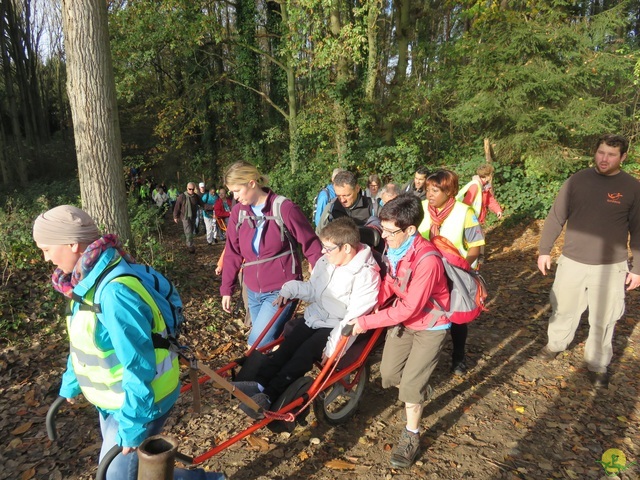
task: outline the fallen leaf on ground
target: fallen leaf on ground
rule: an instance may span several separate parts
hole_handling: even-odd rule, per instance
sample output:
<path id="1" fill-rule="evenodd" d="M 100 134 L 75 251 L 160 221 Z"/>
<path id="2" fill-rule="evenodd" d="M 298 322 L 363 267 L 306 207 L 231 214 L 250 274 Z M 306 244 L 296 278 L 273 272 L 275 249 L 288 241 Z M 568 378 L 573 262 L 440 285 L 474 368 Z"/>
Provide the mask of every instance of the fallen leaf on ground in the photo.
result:
<path id="1" fill-rule="evenodd" d="M 265 451 L 269 450 L 269 443 L 263 439 L 262 438 L 251 435 L 250 434 L 247 438 L 247 442 L 249 443 L 250 447 L 257 449 L 260 451 Z"/>
<path id="2" fill-rule="evenodd" d="M 352 463 L 343 460 L 335 459 L 325 463 L 326 468 L 327 467 L 336 470 L 351 470 L 356 468 L 356 465 Z"/>
<path id="3" fill-rule="evenodd" d="M 16 448 L 22 444 L 22 440 L 18 438 L 15 438 L 9 442 L 9 449 L 14 449 Z"/>
<path id="4" fill-rule="evenodd" d="M 18 435 L 22 434 L 29 430 L 32 426 L 32 422 L 27 422 L 16 428 L 12 431 L 11 430 L 11 434 Z"/>
<path id="5" fill-rule="evenodd" d="M 35 475 L 36 469 L 33 467 L 32 467 L 21 474 L 21 480 L 28 480 L 34 477 Z"/>
<path id="6" fill-rule="evenodd" d="M 225 353 L 231 348 L 233 344 L 230 342 L 227 343 L 215 349 L 209 356 L 209 358 L 215 358 L 215 357 Z"/>
<path id="7" fill-rule="evenodd" d="M 27 405 L 32 406 L 36 406 L 39 404 L 38 403 L 35 399 L 35 391 L 33 390 L 29 390 L 25 395 L 24 401 Z"/>

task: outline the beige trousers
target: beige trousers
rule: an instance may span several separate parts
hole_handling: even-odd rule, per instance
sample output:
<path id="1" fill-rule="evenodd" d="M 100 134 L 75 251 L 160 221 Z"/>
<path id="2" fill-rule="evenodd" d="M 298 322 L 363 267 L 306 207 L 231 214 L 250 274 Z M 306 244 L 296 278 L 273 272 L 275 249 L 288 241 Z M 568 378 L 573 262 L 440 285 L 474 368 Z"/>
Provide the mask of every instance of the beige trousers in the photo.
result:
<path id="1" fill-rule="evenodd" d="M 427 388 L 430 377 L 437 364 L 448 330 L 431 331 L 427 330 L 418 331 L 404 328 L 397 334 L 391 329 L 387 332 L 380 369 L 382 380 L 382 386 L 386 388 L 398 386 L 399 390 L 399 400 L 406 403 L 420 404 L 424 401 Z"/>
<path id="2" fill-rule="evenodd" d="M 605 372 L 613 356 L 612 341 L 615 325 L 624 312 L 625 281 L 628 270 L 627 261 L 609 265 L 589 265 L 577 262 L 561 255 L 559 259 L 555 278 L 550 297 L 552 311 L 548 328 L 548 349 L 553 352 L 560 352 L 565 350 L 573 340 L 583 312 L 589 308 L 589 332 L 585 347 L 584 358 L 590 371 Z"/>

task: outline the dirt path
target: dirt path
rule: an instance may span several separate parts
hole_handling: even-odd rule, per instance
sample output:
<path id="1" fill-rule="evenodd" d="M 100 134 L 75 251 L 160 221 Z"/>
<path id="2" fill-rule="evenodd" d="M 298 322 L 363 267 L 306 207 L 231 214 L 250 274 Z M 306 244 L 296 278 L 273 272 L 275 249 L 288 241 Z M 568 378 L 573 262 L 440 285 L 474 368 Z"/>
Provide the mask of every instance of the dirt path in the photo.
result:
<path id="1" fill-rule="evenodd" d="M 275 434 L 263 429 L 250 439 L 241 441 L 205 463 L 207 469 L 224 470 L 233 479 L 487 479 L 598 479 L 604 477 L 603 467 L 597 463 L 608 448 L 619 448 L 630 462 L 640 460 L 639 407 L 640 352 L 639 299 L 637 291 L 627 296 L 627 315 L 618 322 L 614 343 L 615 352 L 610 390 L 594 397 L 581 360 L 588 327 L 582 325 L 572 348 L 556 360 L 546 364 L 532 358 L 544 344 L 549 307 L 548 294 L 553 278 L 541 276 L 534 268 L 539 222 L 518 228 L 496 229 L 489 235 L 488 261 L 482 269 L 491 289 L 491 311 L 471 326 L 468 347 L 471 369 L 464 378 L 452 378 L 449 373 L 450 359 L 449 342 L 433 378 L 434 396 L 423 415 L 422 451 L 416 464 L 408 470 L 393 469 L 388 464 L 389 453 L 403 424 L 395 390 L 382 390 L 377 368 L 373 367 L 365 397 L 355 417 L 346 426 L 330 427 L 309 415 L 309 423 L 290 434 Z M 96 410 L 85 403 L 61 412 L 58 424 L 61 443 L 52 445 L 46 438 L 43 419 L 49 404 L 56 396 L 68 346 L 61 330 L 34 338 L 29 347 L 3 346 L 0 355 L 0 439 L 4 447 L 0 453 L 0 479 L 83 479 L 93 477 L 99 444 Z M 241 321 L 219 312 L 218 280 L 212 276 L 222 245 L 207 246 L 202 236 L 197 237 L 197 255 L 189 255 L 180 244 L 178 227 L 170 223 L 166 233 L 176 257 L 174 278 L 180 278 L 180 288 L 192 324 L 187 338 L 207 364 L 218 368 L 243 349 L 245 334 Z M 179 437 L 186 454 L 200 454 L 250 424 L 228 395 L 209 386 L 203 390 L 203 415 L 195 418 L 190 412 L 190 395 L 181 396 L 166 431 Z M 619 475 L 625 479 L 640 478 L 640 466 L 635 465 Z"/>

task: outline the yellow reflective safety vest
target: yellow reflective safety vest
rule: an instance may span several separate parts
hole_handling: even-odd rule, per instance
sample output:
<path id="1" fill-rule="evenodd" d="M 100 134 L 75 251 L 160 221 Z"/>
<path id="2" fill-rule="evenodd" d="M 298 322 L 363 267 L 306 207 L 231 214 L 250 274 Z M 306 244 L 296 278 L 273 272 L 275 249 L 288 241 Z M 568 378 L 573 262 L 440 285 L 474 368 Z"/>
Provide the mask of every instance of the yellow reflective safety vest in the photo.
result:
<path id="1" fill-rule="evenodd" d="M 458 250 L 461 256 L 466 259 L 468 251 L 465 247 L 464 238 L 465 223 L 467 212 L 471 207 L 457 200 L 451 212 L 440 227 L 440 235 L 448 239 Z M 418 232 L 426 239 L 430 239 L 430 234 L 431 218 L 428 209 L 428 199 L 422 202 L 425 215 L 423 221 L 418 228 Z"/>
<path id="2" fill-rule="evenodd" d="M 95 342 L 98 314 L 75 306 L 76 302 L 71 301 L 71 313 L 67 317 L 67 328 L 70 339 L 70 358 L 78 382 L 84 396 L 93 405 L 106 410 L 117 410 L 123 406 L 125 393 L 122 387 L 123 367 L 114 349 L 102 350 Z M 160 402 L 177 388 L 179 381 L 179 363 L 177 353 L 165 348 L 155 348 L 156 375 L 151 383 L 155 403 Z M 122 276 L 110 280 L 120 282 L 137 293 L 153 312 L 152 333 L 167 338 L 167 328 L 158 306 L 139 280 L 130 276 Z M 95 284 L 82 300 L 87 304 L 92 306 L 95 289 Z"/>
<path id="3" fill-rule="evenodd" d="M 473 209 L 476 217 L 480 218 L 482 207 L 482 200 L 483 188 L 482 181 L 476 176 L 468 183 L 462 188 L 456 196 L 456 201 L 463 202 L 465 196 L 470 187 L 475 184 L 478 188 L 475 196 L 473 199 L 471 206 Z"/>

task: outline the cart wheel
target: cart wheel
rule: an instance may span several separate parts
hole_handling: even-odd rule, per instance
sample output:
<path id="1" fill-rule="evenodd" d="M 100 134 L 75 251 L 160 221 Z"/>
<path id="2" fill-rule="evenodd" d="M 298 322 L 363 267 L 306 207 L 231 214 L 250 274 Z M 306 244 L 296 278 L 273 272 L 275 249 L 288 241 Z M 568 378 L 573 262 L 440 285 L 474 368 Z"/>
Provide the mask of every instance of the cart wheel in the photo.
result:
<path id="1" fill-rule="evenodd" d="M 369 374 L 369 367 L 368 363 L 364 363 L 361 368 L 344 377 L 341 381 L 336 382 L 318 395 L 314 401 L 314 412 L 317 418 L 322 418 L 328 423 L 332 425 L 339 425 L 344 423 L 354 415 L 367 383 Z M 342 382 L 350 386 L 350 388 L 345 386 Z M 357 381 L 353 383 L 355 380 L 357 376 Z"/>
<path id="2" fill-rule="evenodd" d="M 313 382 L 313 379 L 307 376 L 304 376 L 295 380 L 279 398 L 271 405 L 270 410 L 273 411 L 277 411 L 281 409 L 306 393 Z M 286 431 L 291 432 L 295 429 L 296 422 L 304 424 L 304 420 L 308 412 L 307 408 L 307 412 L 303 412 L 298 416 L 294 422 L 287 422 L 278 420 L 270 423 L 266 426 L 274 433 L 281 433 Z"/>

